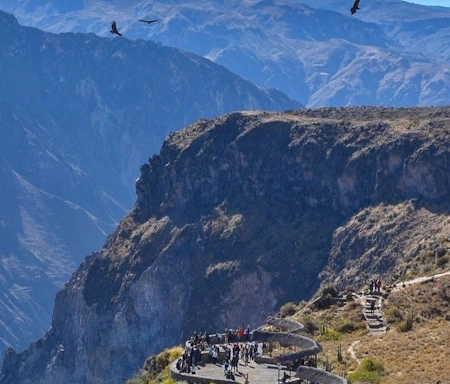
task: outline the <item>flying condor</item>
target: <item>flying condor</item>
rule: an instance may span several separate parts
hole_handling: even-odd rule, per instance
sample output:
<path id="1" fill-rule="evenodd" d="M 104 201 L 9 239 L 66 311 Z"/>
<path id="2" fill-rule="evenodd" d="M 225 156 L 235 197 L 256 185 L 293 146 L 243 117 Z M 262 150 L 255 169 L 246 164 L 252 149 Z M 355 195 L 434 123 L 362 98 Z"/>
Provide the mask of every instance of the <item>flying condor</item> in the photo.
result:
<path id="1" fill-rule="evenodd" d="M 110 32 L 113 34 L 118 34 L 116 35 L 122 36 L 122 35 L 117 29 L 116 23 L 114 20 L 112 23 Z"/>
<path id="2" fill-rule="evenodd" d="M 351 14 L 351 15 L 355 14 L 359 8 L 359 4 L 360 0 L 355 0 L 355 1 L 351 9 L 350 8 Z"/>
<path id="3" fill-rule="evenodd" d="M 144 22 L 148 24 L 152 24 L 151 23 L 159 21 L 158 19 L 148 20 L 141 19 L 138 21 L 143 22 Z"/>

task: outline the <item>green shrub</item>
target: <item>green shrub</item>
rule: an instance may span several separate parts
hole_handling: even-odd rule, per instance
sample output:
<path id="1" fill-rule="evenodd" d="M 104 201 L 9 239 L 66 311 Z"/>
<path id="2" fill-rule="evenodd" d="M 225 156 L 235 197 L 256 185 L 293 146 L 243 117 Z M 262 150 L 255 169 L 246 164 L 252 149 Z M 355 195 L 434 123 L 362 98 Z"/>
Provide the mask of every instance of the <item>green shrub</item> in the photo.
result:
<path id="1" fill-rule="evenodd" d="M 335 286 L 329 285 L 324 287 L 321 290 L 321 295 L 320 299 L 315 302 L 314 305 L 317 309 L 325 309 L 330 307 L 333 303 L 333 298 L 337 297 L 338 296 L 338 292 Z"/>
<path id="2" fill-rule="evenodd" d="M 184 351 L 183 348 L 179 347 L 175 347 L 173 348 L 167 349 L 162 352 L 156 356 L 156 360 L 158 368 L 162 371 L 163 370 L 172 362 L 176 360 L 178 357 L 182 356 Z"/>
<path id="3" fill-rule="evenodd" d="M 412 313 L 408 314 L 406 319 L 402 321 L 397 325 L 397 329 L 401 332 L 407 332 L 411 330 L 413 326 L 414 316 Z"/>
<path id="4" fill-rule="evenodd" d="M 281 315 L 285 317 L 286 316 L 292 316 L 299 311 L 299 307 L 294 303 L 293 302 L 289 302 L 280 307 L 280 311 Z"/>
<path id="5" fill-rule="evenodd" d="M 360 368 L 361 370 L 375 372 L 382 374 L 384 371 L 384 362 L 381 360 L 373 358 L 366 358 L 361 361 Z"/>
<path id="6" fill-rule="evenodd" d="M 162 381 L 159 383 L 164 384 L 177 384 L 178 382 L 172 378 L 171 379 L 169 371 L 171 367 L 167 366 L 164 371 L 162 377 Z"/>
<path id="7" fill-rule="evenodd" d="M 143 369 L 133 378 L 127 381 L 127 384 L 152 384 L 157 382 L 155 380 L 161 372 L 162 374 L 162 384 L 177 384 L 169 375 L 169 365 L 184 353 L 184 349 L 180 346 L 176 347 L 170 348 L 165 350 L 156 356 L 154 356 L 147 358 Z M 160 379 L 157 383 L 161 383 Z"/>
<path id="8" fill-rule="evenodd" d="M 318 338 L 319 341 L 324 341 L 341 340 L 343 337 L 342 333 L 339 332 L 331 328 L 327 327 L 325 327 L 324 330 Z"/>
<path id="9" fill-rule="evenodd" d="M 324 296 L 329 295 L 332 297 L 336 297 L 338 296 L 338 292 L 335 286 L 331 285 L 329 285 L 322 288 L 321 293 Z"/>
<path id="10" fill-rule="evenodd" d="M 392 306 L 388 308 L 387 308 L 385 312 L 385 318 L 388 323 L 395 323 L 400 321 L 404 319 L 403 313 L 401 311 L 397 306 Z"/>
<path id="11" fill-rule="evenodd" d="M 367 358 L 362 360 L 358 370 L 348 375 L 348 378 L 352 384 L 377 384 L 381 382 L 383 371 L 384 373 L 384 362 L 380 360 L 372 358 Z"/>
<path id="12" fill-rule="evenodd" d="M 301 321 L 304 326 L 305 331 L 310 334 L 313 335 L 318 331 L 319 327 L 318 323 L 311 317 L 307 316 L 309 317 L 302 318 L 304 319 Z"/>
<path id="13" fill-rule="evenodd" d="M 344 319 L 341 323 L 336 326 L 336 330 L 339 332 L 344 333 L 351 333 L 361 328 L 361 326 L 353 320 L 349 319 Z"/>
<path id="14" fill-rule="evenodd" d="M 379 384 L 381 381 L 381 376 L 377 372 L 367 371 L 360 371 L 358 370 L 348 375 L 348 377 L 349 381 L 353 384 Z"/>

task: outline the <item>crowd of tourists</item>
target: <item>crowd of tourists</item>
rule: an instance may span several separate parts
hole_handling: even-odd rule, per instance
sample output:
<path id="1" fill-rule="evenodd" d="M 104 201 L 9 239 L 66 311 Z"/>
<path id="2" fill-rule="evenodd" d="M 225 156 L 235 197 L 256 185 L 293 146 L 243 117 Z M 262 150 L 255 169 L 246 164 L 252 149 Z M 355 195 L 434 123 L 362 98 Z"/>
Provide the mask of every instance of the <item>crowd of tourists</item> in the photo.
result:
<path id="1" fill-rule="evenodd" d="M 235 380 L 236 374 L 242 375 L 248 383 L 248 378 L 239 371 L 239 366 L 247 366 L 258 357 L 270 352 L 270 349 L 266 343 L 259 343 L 251 339 L 251 331 L 249 326 L 246 328 L 226 329 L 225 332 L 218 332 L 211 334 L 207 332 L 201 333 L 195 332 L 186 343 L 186 347 L 183 355 L 177 360 L 176 367 L 179 372 L 196 374 L 199 364 L 202 363 L 202 352 L 207 352 L 207 357 L 204 356 L 207 362 L 223 368 L 223 374 L 226 379 Z M 313 357 L 305 357 L 307 358 L 297 359 L 287 366 L 295 372 L 300 365 L 312 366 L 313 368 L 317 364 Z"/>
<path id="2" fill-rule="evenodd" d="M 251 330 L 249 324 L 246 328 L 240 327 L 233 329 L 227 329 L 223 332 L 219 331 L 213 334 L 207 332 L 201 333 L 194 332 L 194 333 L 187 342 L 184 353 L 178 360 L 176 366 L 178 371 L 186 373 L 196 374 L 197 368 L 202 359 L 202 352 L 208 351 L 208 362 L 216 365 L 223 366 L 225 378 L 234 380 L 235 374 L 239 372 L 239 362 L 246 367 L 258 354 L 266 352 L 267 346 L 265 342 L 260 347 L 257 341 L 251 341 Z"/>

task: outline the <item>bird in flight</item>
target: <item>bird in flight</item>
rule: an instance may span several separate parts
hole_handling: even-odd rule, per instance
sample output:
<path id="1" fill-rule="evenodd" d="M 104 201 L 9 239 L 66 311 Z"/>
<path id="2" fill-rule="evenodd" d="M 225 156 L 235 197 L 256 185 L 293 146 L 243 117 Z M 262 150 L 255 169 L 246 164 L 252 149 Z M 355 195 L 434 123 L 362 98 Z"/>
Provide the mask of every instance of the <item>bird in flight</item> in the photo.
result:
<path id="1" fill-rule="evenodd" d="M 141 19 L 138 21 L 143 22 L 144 22 L 148 24 L 152 24 L 151 23 L 159 21 L 158 19 L 148 20 Z"/>
<path id="2" fill-rule="evenodd" d="M 351 9 L 350 8 L 351 14 L 351 15 L 355 14 L 358 9 L 360 9 L 359 6 L 359 4 L 360 0 L 355 0 L 355 1 Z"/>
<path id="3" fill-rule="evenodd" d="M 113 34 L 118 34 L 116 35 L 122 36 L 122 35 L 117 29 L 116 23 L 114 20 L 112 23 L 110 32 Z"/>

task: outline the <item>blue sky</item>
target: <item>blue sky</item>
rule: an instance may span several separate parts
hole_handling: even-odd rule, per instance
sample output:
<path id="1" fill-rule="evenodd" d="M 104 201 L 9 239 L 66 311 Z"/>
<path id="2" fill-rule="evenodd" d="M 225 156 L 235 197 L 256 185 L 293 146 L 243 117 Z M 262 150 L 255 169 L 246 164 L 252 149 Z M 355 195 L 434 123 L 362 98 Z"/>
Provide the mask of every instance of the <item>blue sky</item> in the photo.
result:
<path id="1" fill-rule="evenodd" d="M 450 7 L 450 0 L 404 0 L 406 1 L 419 4 L 428 5 L 438 5 L 443 6 Z"/>

